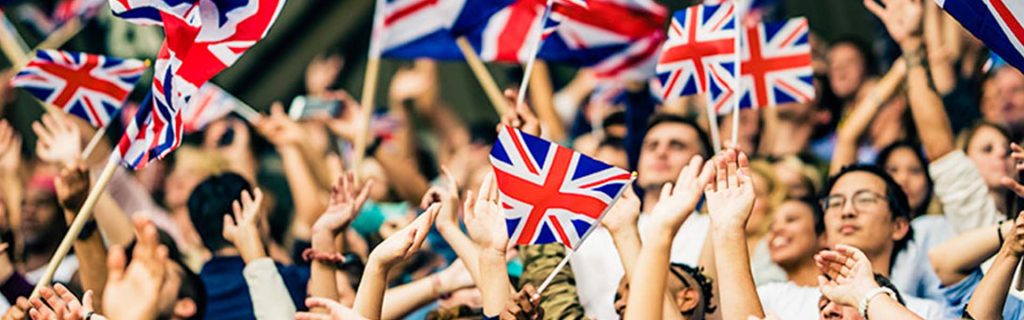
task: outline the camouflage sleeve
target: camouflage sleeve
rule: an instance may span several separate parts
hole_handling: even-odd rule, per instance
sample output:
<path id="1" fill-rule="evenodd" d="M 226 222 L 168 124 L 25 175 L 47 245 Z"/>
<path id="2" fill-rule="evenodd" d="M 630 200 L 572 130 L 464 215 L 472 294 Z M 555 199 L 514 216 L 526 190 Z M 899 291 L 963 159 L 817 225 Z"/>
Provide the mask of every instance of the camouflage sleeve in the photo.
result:
<path id="1" fill-rule="evenodd" d="M 579 301 L 573 273 L 568 265 L 559 271 L 553 280 L 541 295 L 541 306 L 544 311 L 544 319 L 586 319 L 584 310 Z M 520 246 L 520 254 L 523 259 L 524 269 L 520 282 L 520 287 L 530 282 L 537 289 L 566 255 L 562 244 L 555 243 L 546 245 Z"/>

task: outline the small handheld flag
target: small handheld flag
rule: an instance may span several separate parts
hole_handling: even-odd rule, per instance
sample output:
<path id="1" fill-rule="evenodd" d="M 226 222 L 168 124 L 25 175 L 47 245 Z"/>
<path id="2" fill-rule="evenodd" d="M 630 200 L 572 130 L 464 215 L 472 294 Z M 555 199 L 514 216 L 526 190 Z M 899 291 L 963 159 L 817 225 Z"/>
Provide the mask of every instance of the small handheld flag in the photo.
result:
<path id="1" fill-rule="evenodd" d="M 109 123 L 111 119 L 124 102 L 146 69 L 143 61 L 132 59 L 123 59 L 83 53 L 52 50 L 38 50 L 36 55 L 11 81 L 12 85 L 25 90 L 40 100 L 53 105 L 68 113 L 79 117 L 89 122 L 93 127 L 102 127 Z"/>
<path id="2" fill-rule="evenodd" d="M 521 245 L 559 242 L 571 249 L 576 249 L 611 206 L 632 179 L 629 172 L 601 162 L 567 148 L 506 126 L 502 129 L 490 155 L 506 219 L 510 241 Z"/>
<path id="3" fill-rule="evenodd" d="M 663 88 L 660 98 L 667 101 L 672 98 L 706 92 L 728 94 L 734 91 L 733 86 L 735 60 L 737 29 L 734 6 L 731 1 L 718 5 L 697 5 L 678 11 L 674 15 L 668 32 L 669 36 L 663 47 L 656 69 Z"/>

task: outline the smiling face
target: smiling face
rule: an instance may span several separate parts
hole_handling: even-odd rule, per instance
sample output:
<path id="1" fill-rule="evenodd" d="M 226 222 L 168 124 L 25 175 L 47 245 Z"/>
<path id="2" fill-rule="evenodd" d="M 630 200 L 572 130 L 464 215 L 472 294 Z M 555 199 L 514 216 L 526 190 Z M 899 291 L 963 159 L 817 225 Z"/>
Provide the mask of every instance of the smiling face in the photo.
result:
<path id="1" fill-rule="evenodd" d="M 829 198 L 840 198 L 844 199 L 840 205 L 830 200 L 825 201 L 830 205 L 825 208 L 825 232 L 828 245 L 845 244 L 855 247 L 865 252 L 870 257 L 875 257 L 892 252 L 896 241 L 904 238 L 909 231 L 908 222 L 901 218 L 893 219 L 893 214 L 887 201 L 893 201 L 886 198 L 886 182 L 880 177 L 866 171 L 853 171 L 841 176 L 835 183 L 829 193 Z"/>
<path id="2" fill-rule="evenodd" d="M 814 213 L 813 209 L 806 203 L 795 200 L 791 200 L 782 203 L 777 209 L 767 237 L 768 247 L 772 261 L 786 269 L 797 265 L 812 258 L 815 253 L 820 249 L 820 238 L 816 235 Z"/>

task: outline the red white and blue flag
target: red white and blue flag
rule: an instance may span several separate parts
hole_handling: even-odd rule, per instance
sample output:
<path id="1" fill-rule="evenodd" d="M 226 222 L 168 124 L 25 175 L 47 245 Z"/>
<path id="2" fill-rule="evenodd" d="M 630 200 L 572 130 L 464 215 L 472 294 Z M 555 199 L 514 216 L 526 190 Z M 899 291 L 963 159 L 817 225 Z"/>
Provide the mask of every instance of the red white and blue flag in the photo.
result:
<path id="1" fill-rule="evenodd" d="M 206 82 L 193 97 L 182 112 L 183 128 L 186 134 L 203 130 L 209 124 L 227 115 L 237 108 L 241 107 L 246 104 L 235 97 L 222 88 L 211 82 Z"/>
<path id="2" fill-rule="evenodd" d="M 581 241 L 597 224 L 607 210 L 631 181 L 631 175 L 626 171 L 606 164 L 564 147 L 506 126 L 502 128 L 490 155 L 490 160 L 493 167 L 507 224 L 510 241 L 521 245 L 560 242 L 571 249 L 578 247 Z"/>
<path id="3" fill-rule="evenodd" d="M 104 0 L 62 0 L 56 4 L 53 14 L 53 21 L 57 24 L 63 24 L 73 19 L 88 20 L 95 16 L 106 1 Z"/>
<path id="4" fill-rule="evenodd" d="M 511 5 L 499 11 L 468 37 L 485 61 L 522 64 L 530 59 L 533 40 L 539 32 L 546 37 L 537 56 L 546 61 L 590 68 L 599 79 L 645 79 L 653 75 L 659 45 L 664 39 L 663 25 L 668 16 L 665 8 L 651 0 L 588 0 L 584 6 L 566 1 L 556 1 L 552 7 L 550 17 L 543 25 L 538 25 L 538 20 L 542 19 L 546 6 L 546 0 L 518 0 Z"/>
<path id="5" fill-rule="evenodd" d="M 745 28 L 745 33 L 742 38 L 741 53 L 742 54 L 740 108 L 750 107 L 757 108 L 794 102 L 799 103 L 808 102 L 814 98 L 813 74 L 811 50 L 808 40 L 809 28 L 806 18 L 794 18 L 784 22 L 759 24 Z"/>
<path id="6" fill-rule="evenodd" d="M 265 36 L 283 8 L 286 0 L 109 0 L 115 15 L 140 24 L 155 24 L 163 26 L 166 37 L 155 64 L 154 81 L 151 90 L 152 100 L 143 102 L 135 118 L 129 125 L 118 146 L 116 154 L 123 164 L 135 169 L 145 166 L 149 161 L 162 158 L 179 146 L 184 129 L 181 112 L 204 83 L 239 59 L 241 55 Z"/>
<path id="7" fill-rule="evenodd" d="M 935 0 L 935 2 L 959 22 L 962 26 L 985 44 L 990 49 L 996 53 L 1008 63 L 1020 70 L 1024 70 L 1024 19 L 1024 2 L 1009 0 Z"/>
<path id="8" fill-rule="evenodd" d="M 708 93 L 713 105 L 724 105 L 733 94 L 735 83 L 736 46 L 737 28 L 735 18 L 735 10 L 731 1 L 718 5 L 697 5 L 675 12 L 669 28 L 669 36 L 663 47 L 656 69 L 659 78 L 662 85 L 661 99 L 666 101 L 677 97 L 702 93 Z"/>
<path id="9" fill-rule="evenodd" d="M 455 43 L 455 38 L 473 30 L 480 24 L 486 22 L 489 17 L 499 10 L 510 4 L 514 0 L 377 0 L 374 37 L 373 43 L 379 45 L 379 53 L 382 57 L 403 59 L 428 58 L 443 60 L 462 60 L 463 56 Z"/>
<path id="10" fill-rule="evenodd" d="M 34 58 L 12 79 L 11 84 L 25 90 L 37 98 L 85 120 L 95 127 L 102 127 L 108 124 L 114 115 L 125 101 L 147 67 L 144 62 L 133 59 L 122 59 L 90 54 L 52 50 L 38 50 Z"/>

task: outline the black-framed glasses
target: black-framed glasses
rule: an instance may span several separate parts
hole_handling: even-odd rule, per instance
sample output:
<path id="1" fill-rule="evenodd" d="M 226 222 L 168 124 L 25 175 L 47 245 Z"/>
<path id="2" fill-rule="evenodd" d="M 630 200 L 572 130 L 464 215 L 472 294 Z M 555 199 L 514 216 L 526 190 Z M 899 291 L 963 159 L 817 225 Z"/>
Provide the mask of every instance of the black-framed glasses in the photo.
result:
<path id="1" fill-rule="evenodd" d="M 888 200 L 885 196 L 875 192 L 867 190 L 859 190 L 851 197 L 854 210 L 858 212 L 874 208 L 882 202 Z M 847 200 L 846 195 L 829 195 L 822 199 L 821 202 L 822 209 L 827 213 L 833 211 L 841 211 L 845 205 Z"/>

